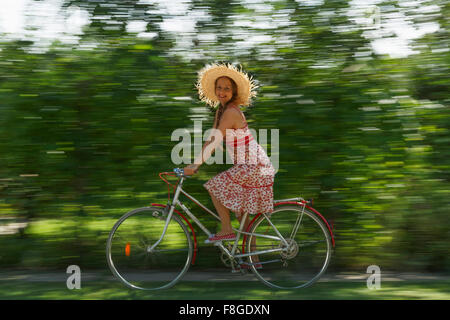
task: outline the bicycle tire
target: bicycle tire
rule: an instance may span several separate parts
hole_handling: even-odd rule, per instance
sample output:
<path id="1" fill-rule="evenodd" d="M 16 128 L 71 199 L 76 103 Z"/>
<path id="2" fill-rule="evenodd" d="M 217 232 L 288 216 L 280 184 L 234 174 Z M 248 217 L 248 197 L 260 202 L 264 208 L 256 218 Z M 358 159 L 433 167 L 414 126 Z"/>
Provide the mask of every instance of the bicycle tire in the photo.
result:
<path id="1" fill-rule="evenodd" d="M 328 229 L 321 219 L 314 213 L 302 206 L 285 205 L 277 207 L 268 216 L 271 221 L 282 235 L 289 243 L 288 248 L 279 240 L 268 239 L 251 235 L 247 237 L 246 250 L 249 253 L 264 249 L 287 248 L 290 249 L 282 252 L 265 253 L 258 255 L 262 268 L 255 268 L 258 262 L 255 255 L 248 258 L 253 272 L 265 285 L 277 289 L 298 289 L 308 287 L 318 280 L 326 270 L 330 262 L 332 251 L 332 245 L 331 236 Z M 268 222 L 264 215 L 260 215 L 250 228 L 250 233 L 278 236 L 275 231 Z M 301 217 L 301 224 L 296 234 L 292 236 L 294 222 Z"/>
<path id="2" fill-rule="evenodd" d="M 191 237 L 187 228 L 175 214 L 172 216 L 164 238 L 152 253 L 147 251 L 160 237 L 166 222 L 163 208 L 157 207 L 145 207 L 132 210 L 121 217 L 112 228 L 107 241 L 106 254 L 109 267 L 116 278 L 130 288 L 144 290 L 157 290 L 170 288 L 178 282 L 187 271 L 192 260 L 193 246 Z"/>

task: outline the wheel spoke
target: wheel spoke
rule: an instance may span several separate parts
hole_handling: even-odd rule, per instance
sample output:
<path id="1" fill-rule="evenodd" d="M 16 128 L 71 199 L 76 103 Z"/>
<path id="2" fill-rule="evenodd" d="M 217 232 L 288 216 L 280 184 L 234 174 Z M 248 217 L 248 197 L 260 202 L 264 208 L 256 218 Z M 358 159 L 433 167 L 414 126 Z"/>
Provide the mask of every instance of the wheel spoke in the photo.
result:
<path id="1" fill-rule="evenodd" d="M 188 248 L 184 249 L 180 248 L 182 249 L 157 249 L 152 251 L 152 253 L 169 252 L 177 252 L 181 251 L 186 252 L 190 250 Z"/>
<path id="2" fill-rule="evenodd" d="M 315 241 L 311 241 L 299 243 L 299 247 L 306 247 L 314 245 L 319 243 L 323 243 L 327 241 L 325 240 L 319 240 Z"/>
<path id="3" fill-rule="evenodd" d="M 291 239 L 295 238 L 296 233 L 297 235 L 298 230 L 301 225 L 302 219 L 303 219 L 304 211 L 306 205 L 304 205 L 301 212 L 297 214 L 297 219 L 294 225 L 293 229 L 289 238 Z"/>

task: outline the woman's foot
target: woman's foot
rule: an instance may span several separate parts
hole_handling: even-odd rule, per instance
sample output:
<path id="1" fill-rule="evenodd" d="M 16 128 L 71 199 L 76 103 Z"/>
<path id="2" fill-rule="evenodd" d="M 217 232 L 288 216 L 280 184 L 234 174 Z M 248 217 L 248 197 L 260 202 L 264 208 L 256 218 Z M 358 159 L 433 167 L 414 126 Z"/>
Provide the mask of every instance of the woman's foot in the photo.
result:
<path id="1" fill-rule="evenodd" d="M 209 243 L 221 241 L 231 241 L 236 240 L 236 235 L 232 232 L 227 232 L 219 231 L 219 232 L 214 235 L 213 235 L 207 240 L 204 242 Z"/>

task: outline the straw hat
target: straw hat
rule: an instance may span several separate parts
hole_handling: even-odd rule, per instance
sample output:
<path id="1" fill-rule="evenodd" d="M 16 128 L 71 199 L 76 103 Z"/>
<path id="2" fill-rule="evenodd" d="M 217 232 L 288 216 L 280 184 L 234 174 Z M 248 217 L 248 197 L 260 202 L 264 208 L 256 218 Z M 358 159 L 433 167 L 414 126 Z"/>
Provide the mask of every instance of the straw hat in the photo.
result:
<path id="1" fill-rule="evenodd" d="M 218 77 L 226 76 L 234 80 L 237 86 L 239 99 L 240 99 L 240 105 L 247 106 L 251 103 L 251 98 L 256 96 L 256 92 L 255 90 L 257 87 L 253 79 L 241 70 L 231 64 L 219 63 L 215 63 L 206 66 L 198 72 L 198 81 L 195 86 L 198 90 L 200 100 L 207 103 L 214 108 L 218 106 L 220 102 L 215 93 L 215 82 Z"/>

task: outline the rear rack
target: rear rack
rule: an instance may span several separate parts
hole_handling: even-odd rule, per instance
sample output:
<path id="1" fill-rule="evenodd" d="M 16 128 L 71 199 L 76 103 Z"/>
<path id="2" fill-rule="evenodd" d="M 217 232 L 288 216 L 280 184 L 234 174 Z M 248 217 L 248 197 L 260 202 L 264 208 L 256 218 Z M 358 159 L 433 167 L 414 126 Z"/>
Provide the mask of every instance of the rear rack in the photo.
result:
<path id="1" fill-rule="evenodd" d="M 291 201 L 302 202 L 306 202 L 308 204 L 313 205 L 313 199 L 311 199 L 305 200 L 304 198 L 300 197 L 295 197 L 297 198 L 282 199 L 278 200 L 275 200 L 273 201 L 274 205 L 275 203 Z"/>

